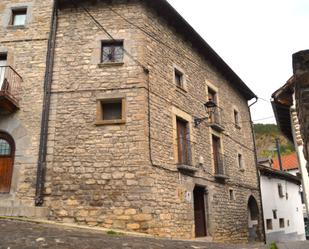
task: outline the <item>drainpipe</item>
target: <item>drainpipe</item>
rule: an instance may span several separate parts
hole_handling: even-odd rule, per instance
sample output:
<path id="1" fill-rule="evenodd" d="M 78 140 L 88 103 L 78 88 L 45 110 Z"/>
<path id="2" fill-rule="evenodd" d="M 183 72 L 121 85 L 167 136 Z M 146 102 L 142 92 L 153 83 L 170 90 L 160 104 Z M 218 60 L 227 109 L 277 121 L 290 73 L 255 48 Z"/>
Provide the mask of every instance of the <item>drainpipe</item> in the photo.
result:
<path id="1" fill-rule="evenodd" d="M 51 20 L 51 24 L 49 37 L 47 50 L 46 63 L 46 68 L 44 82 L 44 88 L 43 105 L 41 123 L 40 139 L 38 161 L 37 170 L 36 191 L 35 202 L 35 206 L 42 206 L 44 202 L 44 197 L 43 199 L 45 181 L 46 167 L 47 144 L 48 130 L 48 125 L 50 108 L 51 94 L 51 90 L 53 67 L 54 61 L 55 45 L 57 26 L 57 22 L 58 10 L 57 12 L 58 4 L 58 0 L 54 0 Z"/>
<path id="2" fill-rule="evenodd" d="M 266 245 L 266 236 L 264 220 L 264 214 L 262 202 L 262 195 L 260 181 L 260 176 L 258 168 L 258 159 L 257 154 L 256 141 L 253 124 L 250 107 L 251 107 L 258 102 L 258 98 L 259 97 L 255 96 L 255 101 L 251 104 L 248 107 L 250 119 L 251 129 L 253 141 L 254 150 L 254 154 L 256 166 L 256 173 L 258 182 L 260 198 L 260 206 L 262 221 L 262 231 L 264 238 L 264 242 Z"/>
<path id="3" fill-rule="evenodd" d="M 283 171 L 282 158 L 281 158 L 280 143 L 279 138 L 277 138 L 276 141 L 276 150 L 278 158 L 279 165 L 280 171 Z"/>

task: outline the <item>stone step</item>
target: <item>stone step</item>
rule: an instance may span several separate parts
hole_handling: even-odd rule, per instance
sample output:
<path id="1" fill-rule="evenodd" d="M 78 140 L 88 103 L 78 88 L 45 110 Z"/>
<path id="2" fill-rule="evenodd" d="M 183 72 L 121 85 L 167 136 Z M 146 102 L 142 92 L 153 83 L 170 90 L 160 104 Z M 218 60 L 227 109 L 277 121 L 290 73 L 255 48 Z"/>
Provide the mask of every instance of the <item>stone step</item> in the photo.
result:
<path id="1" fill-rule="evenodd" d="M 20 217 L 39 218 L 45 218 L 47 217 L 49 213 L 49 209 L 45 207 L 22 206 L 7 205 L 3 205 L 1 202 L 0 209 L 0 216 L 16 217 Z"/>

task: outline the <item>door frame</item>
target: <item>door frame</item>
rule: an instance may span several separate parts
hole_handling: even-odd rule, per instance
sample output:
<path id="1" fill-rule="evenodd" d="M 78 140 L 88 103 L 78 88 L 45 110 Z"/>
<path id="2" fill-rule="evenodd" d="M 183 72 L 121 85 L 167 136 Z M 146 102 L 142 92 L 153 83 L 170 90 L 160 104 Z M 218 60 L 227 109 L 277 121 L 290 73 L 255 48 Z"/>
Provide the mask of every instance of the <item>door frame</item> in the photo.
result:
<path id="1" fill-rule="evenodd" d="M 0 192 L 0 196 L 2 194 L 6 194 L 10 193 L 12 187 L 13 173 L 14 169 L 15 153 L 16 147 L 15 142 L 12 136 L 6 132 L 1 130 L 0 131 L 0 139 L 3 139 L 9 143 L 10 147 L 10 155 L 0 155 L 0 158 L 11 158 L 11 169 L 9 181 L 10 181 L 9 190 L 8 192 Z"/>

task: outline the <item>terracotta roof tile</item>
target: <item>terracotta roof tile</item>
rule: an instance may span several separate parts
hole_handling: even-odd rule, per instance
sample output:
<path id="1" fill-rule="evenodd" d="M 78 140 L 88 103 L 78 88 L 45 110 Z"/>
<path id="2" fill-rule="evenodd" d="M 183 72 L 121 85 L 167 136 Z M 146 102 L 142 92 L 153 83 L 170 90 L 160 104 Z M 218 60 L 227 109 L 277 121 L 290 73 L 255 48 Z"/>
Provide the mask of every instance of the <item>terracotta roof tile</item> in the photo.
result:
<path id="1" fill-rule="evenodd" d="M 282 156 L 282 160 L 283 170 L 290 170 L 297 169 L 299 168 L 298 161 L 296 153 L 293 153 L 293 154 Z M 273 163 L 273 168 L 279 170 L 279 163 L 278 158 L 273 158 L 274 164 Z"/>

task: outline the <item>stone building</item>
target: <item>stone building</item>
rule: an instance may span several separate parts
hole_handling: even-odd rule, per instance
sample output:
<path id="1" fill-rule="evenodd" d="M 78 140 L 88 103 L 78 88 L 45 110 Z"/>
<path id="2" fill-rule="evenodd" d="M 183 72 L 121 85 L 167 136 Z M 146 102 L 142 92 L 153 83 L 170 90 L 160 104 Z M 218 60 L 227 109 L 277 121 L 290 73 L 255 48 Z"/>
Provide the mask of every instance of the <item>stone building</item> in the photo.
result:
<path id="1" fill-rule="evenodd" d="M 159 236 L 179 238 L 210 237 L 215 241 L 234 242 L 263 239 L 262 210 L 250 113 L 248 101 L 257 97 L 218 55 L 166 1 L 79 1 L 62 0 L 55 2 L 54 10 L 50 1 L 16 1 L 1 1 L 0 9 L 2 21 L 0 46 L 3 56 L 14 57 L 10 64 L 22 78 L 19 103 L 10 113 L 0 117 L 1 138 L 0 151 L 10 159 L 13 172 L 12 187 L 0 197 L 0 210 L 8 216 L 12 210 L 29 208 L 32 214 L 19 213 L 14 215 L 43 215 L 53 220 L 143 232 Z M 15 143 L 15 152 L 6 153 L 10 145 L 12 149 Z M 16 18 L 18 22 L 25 20 L 21 25 L 13 25 Z M 3 102 L 1 109 L 8 109 Z"/>

